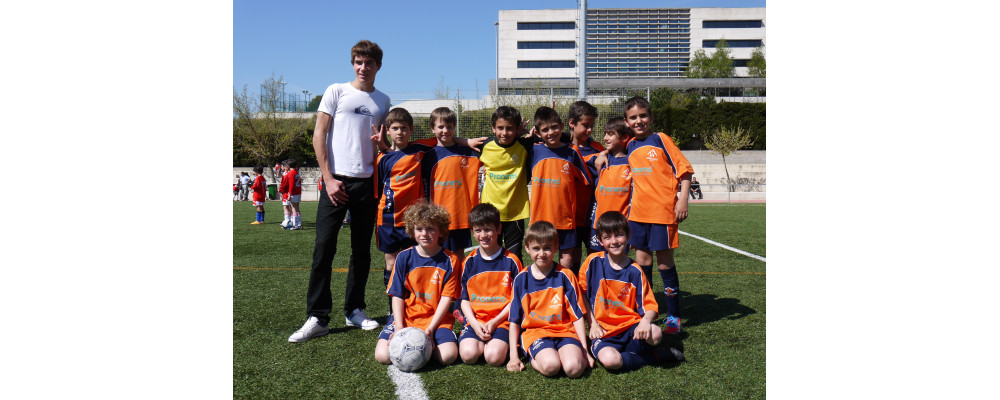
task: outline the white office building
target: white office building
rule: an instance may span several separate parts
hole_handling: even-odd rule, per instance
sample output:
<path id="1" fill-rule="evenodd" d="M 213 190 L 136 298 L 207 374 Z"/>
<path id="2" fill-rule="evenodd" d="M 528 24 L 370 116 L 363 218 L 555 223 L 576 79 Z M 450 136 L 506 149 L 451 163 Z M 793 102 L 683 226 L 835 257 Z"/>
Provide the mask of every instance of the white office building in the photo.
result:
<path id="1" fill-rule="evenodd" d="M 671 8 L 667 9 L 587 9 L 585 22 L 581 21 L 579 9 L 519 10 L 500 10 L 497 29 L 497 73 L 501 92 L 519 86 L 519 81 L 543 81 L 550 87 L 558 88 L 566 94 L 575 93 L 581 70 L 585 70 L 587 82 L 606 83 L 659 80 L 666 78 L 683 78 L 689 62 L 697 50 L 704 49 L 709 56 L 715 51 L 715 44 L 723 38 L 729 43 L 737 77 L 746 77 L 748 73 L 746 66 L 753 50 L 766 44 L 766 8 Z M 579 63 L 581 25 L 585 36 L 585 66 Z"/>

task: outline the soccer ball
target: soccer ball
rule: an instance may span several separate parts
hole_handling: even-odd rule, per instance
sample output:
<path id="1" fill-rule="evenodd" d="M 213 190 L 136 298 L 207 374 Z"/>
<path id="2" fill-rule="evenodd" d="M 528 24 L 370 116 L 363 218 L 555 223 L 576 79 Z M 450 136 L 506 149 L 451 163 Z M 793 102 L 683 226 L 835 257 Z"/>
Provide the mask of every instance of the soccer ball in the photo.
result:
<path id="1" fill-rule="evenodd" d="M 421 368 L 426 365 L 430 358 L 432 353 L 432 347 L 429 338 L 424 331 L 414 327 L 408 327 L 395 332 L 388 345 L 389 355 L 392 364 L 402 371 L 414 371 Z"/>
<path id="2" fill-rule="evenodd" d="M 288 221 L 283 221 L 280 225 L 282 228 L 287 230 L 293 226 L 293 222 L 290 220 L 286 220 Z"/>

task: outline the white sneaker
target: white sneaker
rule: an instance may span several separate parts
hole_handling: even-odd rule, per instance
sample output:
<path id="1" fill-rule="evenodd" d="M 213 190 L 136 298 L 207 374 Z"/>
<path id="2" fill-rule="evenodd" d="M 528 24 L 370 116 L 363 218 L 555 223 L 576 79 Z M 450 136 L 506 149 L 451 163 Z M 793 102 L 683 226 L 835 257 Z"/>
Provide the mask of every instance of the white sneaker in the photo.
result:
<path id="1" fill-rule="evenodd" d="M 349 317 L 345 317 L 345 322 L 347 326 L 359 327 L 365 330 L 372 330 L 378 328 L 379 324 L 375 321 L 370 318 L 364 311 L 358 308 L 353 311 Z"/>
<path id="2" fill-rule="evenodd" d="M 329 333 L 329 328 L 319 325 L 317 316 L 310 316 L 303 326 L 289 337 L 287 341 L 295 343 L 306 342 L 312 338 L 322 336 Z"/>

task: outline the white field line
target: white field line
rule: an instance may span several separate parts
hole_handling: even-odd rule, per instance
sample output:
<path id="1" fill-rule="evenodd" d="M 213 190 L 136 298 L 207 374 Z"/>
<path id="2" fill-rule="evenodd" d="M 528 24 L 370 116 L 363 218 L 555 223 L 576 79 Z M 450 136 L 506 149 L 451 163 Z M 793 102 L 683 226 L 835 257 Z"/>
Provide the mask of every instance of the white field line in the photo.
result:
<path id="1" fill-rule="evenodd" d="M 766 258 L 743 251 L 708 239 L 682 231 L 679 231 L 680 234 L 686 235 L 720 247 L 752 258 L 757 259 L 766 263 Z"/>
<path id="2" fill-rule="evenodd" d="M 396 386 L 396 393 L 398 399 L 405 400 L 430 400 L 423 387 L 422 381 L 418 375 L 414 373 L 410 373 L 401 371 L 393 365 L 388 365 L 387 372 Z"/>

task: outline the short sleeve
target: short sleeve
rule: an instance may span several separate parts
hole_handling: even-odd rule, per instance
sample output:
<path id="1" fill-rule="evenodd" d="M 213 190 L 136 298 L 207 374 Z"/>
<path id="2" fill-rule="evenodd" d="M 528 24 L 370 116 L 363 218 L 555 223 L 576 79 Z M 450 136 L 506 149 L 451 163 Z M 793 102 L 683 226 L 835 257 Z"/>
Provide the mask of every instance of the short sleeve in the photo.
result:
<path id="1" fill-rule="evenodd" d="M 319 104 L 318 111 L 326 113 L 332 116 L 336 113 L 340 91 L 336 84 L 329 86 L 325 92 Z"/>

